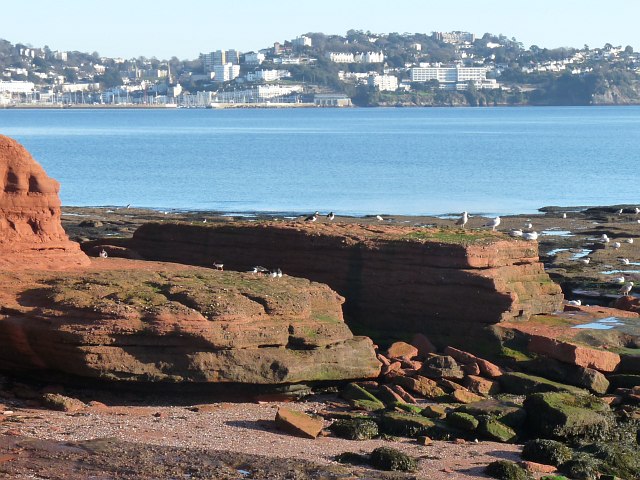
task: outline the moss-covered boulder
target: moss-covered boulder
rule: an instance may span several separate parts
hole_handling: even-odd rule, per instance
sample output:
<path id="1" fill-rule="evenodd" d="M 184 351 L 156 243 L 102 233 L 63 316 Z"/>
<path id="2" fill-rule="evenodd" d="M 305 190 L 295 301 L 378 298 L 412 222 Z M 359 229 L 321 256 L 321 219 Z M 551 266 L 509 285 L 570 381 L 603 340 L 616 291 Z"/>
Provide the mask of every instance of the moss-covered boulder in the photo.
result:
<path id="1" fill-rule="evenodd" d="M 567 475 L 572 479 L 577 480 L 595 480 L 599 478 L 599 473 L 602 468 L 602 462 L 591 455 L 584 453 L 576 453 L 572 459 L 562 465 L 561 471 Z"/>
<path id="2" fill-rule="evenodd" d="M 379 431 L 377 423 L 369 419 L 342 419 L 334 422 L 330 427 L 330 431 L 336 436 L 342 438 L 353 440 L 367 440 L 376 437 L 379 433 Z"/>
<path id="3" fill-rule="evenodd" d="M 494 478 L 501 480 L 533 480 L 533 476 L 523 468 L 513 462 L 505 460 L 499 460 L 489 464 L 485 469 L 486 474 Z"/>
<path id="4" fill-rule="evenodd" d="M 478 426 L 480 422 L 472 415 L 467 413 L 459 412 L 450 412 L 446 417 L 446 422 L 454 427 L 467 431 L 474 431 Z"/>
<path id="5" fill-rule="evenodd" d="M 378 447 L 370 454 L 370 462 L 373 467 L 381 470 L 392 471 L 399 471 L 412 472 L 417 470 L 417 463 L 416 459 L 396 449 L 388 447 Z"/>
<path id="6" fill-rule="evenodd" d="M 341 397 L 349 401 L 352 407 L 367 411 L 376 411 L 385 409 L 384 403 L 382 402 L 369 392 L 355 383 L 348 383 L 340 393 Z"/>
<path id="7" fill-rule="evenodd" d="M 525 444 L 522 451 L 522 458 L 529 461 L 548 465 L 552 465 L 557 467 L 571 459 L 573 455 L 572 449 L 560 442 L 554 440 L 544 439 L 534 439 Z"/>
<path id="8" fill-rule="evenodd" d="M 640 450 L 636 447 L 632 447 L 625 445 L 606 443 L 597 443 L 584 448 L 584 452 L 589 454 L 601 462 L 599 471 L 601 474 L 612 475 L 625 479 L 640 479 Z"/>
<path id="9" fill-rule="evenodd" d="M 614 423 L 613 415 L 608 405 L 601 400 L 591 395 L 575 395 L 565 392 L 549 392 L 530 395 L 524 400 L 524 407 L 527 412 L 527 420 L 526 425 L 529 434 L 536 437 L 579 443 L 598 441 L 608 437 Z"/>
<path id="10" fill-rule="evenodd" d="M 459 407 L 458 411 L 469 413 L 477 417 L 483 415 L 492 417 L 504 424 L 516 430 L 520 429 L 524 424 L 526 420 L 526 412 L 520 403 L 516 403 L 510 399 L 498 398 L 492 398 L 472 403 Z"/>
<path id="11" fill-rule="evenodd" d="M 428 405 L 421 410 L 421 415 L 430 418 L 445 418 L 447 414 L 447 408 L 441 405 L 435 404 L 433 405 Z"/>
<path id="12" fill-rule="evenodd" d="M 489 440 L 505 443 L 513 442 L 517 437 L 517 433 L 512 429 L 498 420 L 490 416 L 483 416 L 478 419 L 480 420 L 477 432 Z"/>
<path id="13" fill-rule="evenodd" d="M 422 435 L 428 435 L 431 430 L 435 425 L 434 421 L 419 415 L 414 415 L 396 412 L 385 412 L 380 419 L 380 428 L 381 432 L 392 435 L 411 437 L 416 437 Z"/>
<path id="14" fill-rule="evenodd" d="M 577 394 L 582 393 L 586 393 L 586 391 L 573 386 L 549 380 L 545 378 L 520 372 L 511 372 L 501 375 L 498 380 L 503 392 L 519 395 L 524 395 L 541 392 L 558 392 L 565 391 Z"/>

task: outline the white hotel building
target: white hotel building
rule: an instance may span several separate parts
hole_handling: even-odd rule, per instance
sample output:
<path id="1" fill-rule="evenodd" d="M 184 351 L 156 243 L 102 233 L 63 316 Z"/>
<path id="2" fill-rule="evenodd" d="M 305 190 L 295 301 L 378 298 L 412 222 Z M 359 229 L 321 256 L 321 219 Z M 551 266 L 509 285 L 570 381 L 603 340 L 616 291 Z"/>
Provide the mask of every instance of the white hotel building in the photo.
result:
<path id="1" fill-rule="evenodd" d="M 494 80 L 486 79 L 487 68 L 483 67 L 463 67 L 457 66 L 455 67 L 415 67 L 410 69 L 410 78 L 411 82 L 427 82 L 431 80 L 437 80 L 440 84 L 440 88 L 463 90 L 467 88 L 469 82 L 473 82 L 477 89 L 483 88 L 492 89 L 499 88 L 499 84 Z"/>

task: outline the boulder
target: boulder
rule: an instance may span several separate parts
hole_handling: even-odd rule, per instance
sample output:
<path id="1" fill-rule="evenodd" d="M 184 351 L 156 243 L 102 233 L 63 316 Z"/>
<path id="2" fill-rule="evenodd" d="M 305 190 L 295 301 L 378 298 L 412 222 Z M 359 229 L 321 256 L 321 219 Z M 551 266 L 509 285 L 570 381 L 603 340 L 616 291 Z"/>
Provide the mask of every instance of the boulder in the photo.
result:
<path id="1" fill-rule="evenodd" d="M 439 355 L 437 356 L 433 356 L 425 360 L 422 367 L 419 372 L 422 375 L 429 378 L 460 379 L 464 378 L 464 373 L 458 364 L 451 356 Z"/>
<path id="2" fill-rule="evenodd" d="M 56 393 L 45 393 L 40 400 L 43 406 L 50 409 L 55 410 L 73 413 L 84 410 L 87 406 L 85 403 L 80 400 Z"/>
<path id="3" fill-rule="evenodd" d="M 640 375 L 622 374 L 615 374 L 607 376 L 611 384 L 612 388 L 624 388 L 631 389 L 640 386 Z"/>
<path id="4" fill-rule="evenodd" d="M 529 434 L 535 437 L 580 443 L 600 440 L 608 437 L 613 427 L 613 415 L 609 407 L 606 403 L 591 395 L 575 395 L 565 392 L 548 392 L 529 395 L 525 400 L 524 407 L 527 412 L 527 426 Z"/>
<path id="5" fill-rule="evenodd" d="M 355 383 L 350 383 L 340 392 L 340 396 L 345 399 L 348 400 L 352 407 L 367 411 L 373 411 L 382 410 L 385 408 L 385 404 L 372 394 Z"/>
<path id="6" fill-rule="evenodd" d="M 388 447 L 378 447 L 370 454 L 370 463 L 375 468 L 388 471 L 399 471 L 412 472 L 417 470 L 417 460 L 396 449 Z"/>
<path id="7" fill-rule="evenodd" d="M 621 361 L 615 373 L 625 374 L 629 374 L 640 375 L 640 355 L 625 355 L 621 357 Z"/>
<path id="8" fill-rule="evenodd" d="M 516 432 L 511 428 L 493 417 L 488 416 L 486 417 L 481 417 L 479 425 L 477 429 L 478 433 L 489 440 L 504 443 L 513 442 L 517 436 Z"/>
<path id="9" fill-rule="evenodd" d="M 283 407 L 279 407 L 275 419 L 277 427 L 287 432 L 297 436 L 314 439 L 318 437 L 323 428 L 323 421 L 312 417 L 302 412 L 301 412 Z"/>
<path id="10" fill-rule="evenodd" d="M 529 351 L 555 359 L 565 363 L 598 370 L 602 372 L 613 372 L 621 361 L 620 355 L 615 353 L 579 345 L 540 335 L 531 335 L 528 347 Z"/>
<path id="11" fill-rule="evenodd" d="M 397 359 L 410 360 L 418 355 L 418 349 L 412 345 L 404 342 L 396 342 L 391 345 L 387 351 L 386 356 L 391 359 Z"/>
<path id="12" fill-rule="evenodd" d="M 355 418 L 351 419 L 340 419 L 331 424 L 330 429 L 335 436 L 351 440 L 367 440 L 378 436 L 379 431 L 377 423 L 370 419 L 362 419 Z"/>
<path id="13" fill-rule="evenodd" d="M 598 371 L 593 369 L 565 363 L 549 358 L 539 357 L 531 361 L 522 364 L 521 367 L 531 373 L 543 376 L 548 379 L 587 389 L 595 393 L 602 394 L 606 393 L 609 387 L 610 382 L 605 375 Z"/>
<path id="14" fill-rule="evenodd" d="M 585 391 L 575 387 L 557 382 L 552 381 L 545 378 L 518 372 L 508 372 L 499 377 L 499 381 L 502 391 L 509 393 L 520 395 L 524 395 L 537 392 L 552 392 L 567 391 L 577 393 L 586 393 Z"/>
<path id="15" fill-rule="evenodd" d="M 437 348 L 433 344 L 425 335 L 421 333 L 416 333 L 412 338 L 411 342 L 409 343 L 418 349 L 418 356 L 424 359 L 430 354 L 437 352 Z"/>
<path id="16" fill-rule="evenodd" d="M 363 326 L 382 332 L 422 332 L 439 348 L 449 344 L 452 338 L 477 346 L 477 339 L 471 332 L 485 334 L 484 326 L 515 319 L 526 320 L 532 315 L 559 310 L 563 299 L 560 287 L 552 282 L 539 261 L 536 243 L 515 240 L 498 233 L 475 231 L 458 232 L 394 225 L 367 225 L 278 221 L 196 225 L 169 223 L 147 223 L 136 230 L 130 246 L 148 259 L 209 266 L 212 258 L 224 258 L 226 269 L 245 271 L 256 265 L 278 265 L 286 273 L 324 283 L 346 298 L 345 316 Z"/>
<path id="17" fill-rule="evenodd" d="M 393 378 L 392 381 L 396 384 L 401 386 L 423 397 L 433 399 L 437 399 L 445 396 L 445 392 L 440 388 L 436 382 L 428 378 L 418 375 L 414 377 L 398 376 Z"/>
<path id="18" fill-rule="evenodd" d="M 626 295 L 627 296 L 622 296 L 617 299 L 614 303 L 614 308 L 627 311 L 633 312 L 640 313 L 640 299 L 634 296 Z"/>
<path id="19" fill-rule="evenodd" d="M 61 204 L 58 195 L 60 186 L 57 181 L 47 176 L 43 168 L 36 162 L 22 145 L 10 138 L 0 135 L 0 270 L 23 270 L 27 269 L 50 270 L 66 270 L 88 265 L 91 261 L 80 249 L 78 244 L 69 240 L 61 225 Z"/>
<path id="20" fill-rule="evenodd" d="M 452 401 L 460 403 L 467 404 L 477 402 L 483 400 L 483 397 L 475 394 L 471 392 L 466 389 L 457 389 L 450 393 L 450 398 L 451 396 Z"/>
<path id="21" fill-rule="evenodd" d="M 514 429 L 520 429 L 526 420 L 526 411 L 519 405 L 507 400 L 501 400 L 497 398 L 491 398 L 463 405 L 456 410 L 469 413 L 479 418 L 483 416 L 486 417 L 492 417 L 504 424 Z"/>
<path id="22" fill-rule="evenodd" d="M 447 414 L 447 410 L 444 406 L 437 404 L 428 405 L 421 410 L 421 415 L 430 418 L 439 418 L 437 419 L 445 418 Z"/>
<path id="23" fill-rule="evenodd" d="M 396 412 L 385 412 L 380 419 L 380 429 L 383 433 L 400 436 L 415 437 L 423 435 L 429 435 L 430 431 L 435 425 L 434 421 L 423 416 Z"/>
<path id="24" fill-rule="evenodd" d="M 515 463 L 507 460 L 498 460 L 491 463 L 485 468 L 484 473 L 493 478 L 501 480 L 533 480 L 534 477 L 526 470 Z"/>
<path id="25" fill-rule="evenodd" d="M 535 439 L 527 442 L 524 446 L 522 452 L 522 458 L 528 461 L 536 462 L 557 467 L 571 459 L 573 455 L 573 451 L 569 447 L 558 441 L 546 439 Z"/>
<path id="26" fill-rule="evenodd" d="M 446 422 L 452 426 L 459 429 L 467 431 L 471 431 L 475 430 L 479 426 L 479 422 L 473 415 L 466 413 L 455 411 L 446 415 Z"/>
<path id="27" fill-rule="evenodd" d="M 286 276 L 277 280 L 244 274 L 176 265 L 113 259 L 116 270 L 93 267 L 77 272 L 21 273 L 19 282 L 7 272 L 0 272 L 0 290 L 4 294 L 3 308 L 0 312 L 0 363 L 6 368 L 23 371 L 54 371 L 77 377 L 134 382 L 278 384 L 377 377 L 380 367 L 370 339 L 353 336 L 343 321 L 341 309 L 342 298 L 324 285 Z"/>
<path id="28" fill-rule="evenodd" d="M 500 392 L 500 384 L 496 381 L 472 375 L 469 375 L 464 378 L 463 384 L 468 390 L 474 393 L 485 396 L 492 395 Z"/>

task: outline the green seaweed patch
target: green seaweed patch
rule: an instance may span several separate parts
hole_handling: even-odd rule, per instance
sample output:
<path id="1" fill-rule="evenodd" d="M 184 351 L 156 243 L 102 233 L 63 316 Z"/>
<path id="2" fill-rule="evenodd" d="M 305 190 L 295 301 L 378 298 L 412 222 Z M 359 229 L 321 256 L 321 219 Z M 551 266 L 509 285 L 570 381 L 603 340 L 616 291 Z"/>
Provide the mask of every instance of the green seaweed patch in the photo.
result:
<path id="1" fill-rule="evenodd" d="M 405 240 L 440 243 L 465 246 L 469 245 L 482 244 L 488 245 L 500 241 L 508 239 L 508 238 L 496 233 L 485 231 L 470 231 L 458 229 L 425 229 L 420 231 L 413 231 L 406 234 L 401 238 Z"/>

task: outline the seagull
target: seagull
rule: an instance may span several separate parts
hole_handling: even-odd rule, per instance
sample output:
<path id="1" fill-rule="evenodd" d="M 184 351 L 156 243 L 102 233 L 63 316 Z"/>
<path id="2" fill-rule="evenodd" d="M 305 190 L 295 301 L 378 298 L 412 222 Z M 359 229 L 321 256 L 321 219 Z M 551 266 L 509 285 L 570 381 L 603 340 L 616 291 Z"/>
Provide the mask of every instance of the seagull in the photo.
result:
<path id="1" fill-rule="evenodd" d="M 332 212 L 331 212 L 327 215 L 327 219 L 330 221 L 333 221 L 335 217 L 334 213 Z"/>
<path id="2" fill-rule="evenodd" d="M 523 235 L 523 231 L 520 229 L 514 229 L 510 231 L 509 234 L 512 237 L 522 237 Z"/>
<path id="3" fill-rule="evenodd" d="M 275 278 L 279 275 L 278 274 L 277 270 L 274 270 L 269 273 L 269 274 L 271 278 Z"/>
<path id="4" fill-rule="evenodd" d="M 629 282 L 623 286 L 619 291 L 622 295 L 628 295 L 631 291 L 634 285 L 634 282 Z"/>
<path id="5" fill-rule="evenodd" d="M 567 301 L 567 305 L 576 306 L 580 306 L 582 305 L 581 300 L 570 300 L 572 301 Z"/>
<path id="6" fill-rule="evenodd" d="M 468 214 L 465 210 L 462 214 L 462 216 L 456 221 L 456 225 L 462 226 L 463 230 L 464 229 L 466 224 L 468 221 Z"/>
<path id="7" fill-rule="evenodd" d="M 309 216 L 304 219 L 304 221 L 309 222 L 314 222 L 316 221 L 319 214 L 320 213 L 316 211 L 314 214 Z"/>
<path id="8" fill-rule="evenodd" d="M 203 223 L 207 223 L 207 219 L 205 219 L 207 218 L 203 219 L 202 223 L 203 221 Z"/>
<path id="9" fill-rule="evenodd" d="M 259 273 L 267 273 L 270 271 L 266 268 L 261 266 L 254 266 L 252 270 L 250 272 L 254 274 Z"/>
<path id="10" fill-rule="evenodd" d="M 636 215 L 640 214 L 640 209 L 639 207 L 635 207 L 634 211 Z"/>
<path id="11" fill-rule="evenodd" d="M 131 204 L 127 204 L 126 207 L 128 210 L 131 206 Z"/>
<path id="12" fill-rule="evenodd" d="M 629 265 L 630 261 L 628 258 L 619 258 L 619 261 L 624 265 Z"/>
<path id="13" fill-rule="evenodd" d="M 108 252 L 107 254 L 106 250 L 102 249 L 99 253 L 99 257 L 102 258 L 107 258 L 108 256 Z"/>
<path id="14" fill-rule="evenodd" d="M 283 273 L 281 269 L 279 268 L 277 268 L 276 273 L 277 277 L 280 278 L 283 276 Z"/>
<path id="15" fill-rule="evenodd" d="M 619 276 L 621 277 L 616 277 L 612 279 L 614 283 L 620 284 L 624 284 L 626 280 L 624 276 Z"/>
<path id="16" fill-rule="evenodd" d="M 529 232 L 523 233 L 523 238 L 526 240 L 534 241 L 538 239 L 538 233 L 534 231 L 533 232 Z"/>
<path id="17" fill-rule="evenodd" d="M 622 247 L 621 246 L 620 242 L 615 242 L 611 244 L 614 249 L 618 249 Z"/>
<path id="18" fill-rule="evenodd" d="M 524 228 L 528 229 L 532 229 L 533 227 L 533 226 L 531 222 L 527 222 L 524 224 Z"/>
<path id="19" fill-rule="evenodd" d="M 580 262 L 586 265 L 590 264 L 591 258 L 587 257 L 585 258 L 583 258 L 579 259 Z"/>
<path id="20" fill-rule="evenodd" d="M 600 241 L 603 243 L 609 243 L 610 239 L 609 238 L 606 234 L 602 234 Z"/>
<path id="21" fill-rule="evenodd" d="M 491 227 L 493 232 L 499 226 L 501 222 L 501 220 L 499 216 L 496 216 L 492 221 L 485 224 L 484 226 L 487 227 Z"/>
<path id="22" fill-rule="evenodd" d="M 623 212 L 623 208 L 622 208 L 617 211 L 618 215 L 621 215 Z"/>
<path id="23" fill-rule="evenodd" d="M 563 213 L 562 216 L 563 219 L 566 219 L 567 218 L 567 214 L 565 213 Z"/>
<path id="24" fill-rule="evenodd" d="M 379 221 L 383 221 L 385 219 L 380 215 L 376 215 L 376 219 Z"/>
<path id="25" fill-rule="evenodd" d="M 223 268 L 224 264 L 222 263 L 214 262 L 213 265 L 216 270 L 224 271 L 223 270 Z"/>
<path id="26" fill-rule="evenodd" d="M 624 241 L 629 244 L 633 244 L 634 243 L 634 239 L 633 238 L 629 238 Z"/>

